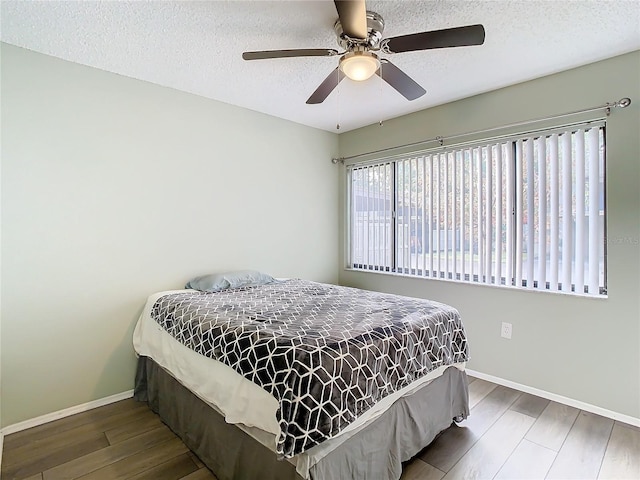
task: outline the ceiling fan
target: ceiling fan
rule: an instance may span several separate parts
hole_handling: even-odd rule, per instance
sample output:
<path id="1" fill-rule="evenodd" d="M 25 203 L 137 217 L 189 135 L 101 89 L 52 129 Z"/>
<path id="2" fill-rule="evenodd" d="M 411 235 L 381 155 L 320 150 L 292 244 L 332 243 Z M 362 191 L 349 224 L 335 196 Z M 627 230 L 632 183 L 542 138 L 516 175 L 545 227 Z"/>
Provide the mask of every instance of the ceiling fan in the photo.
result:
<path id="1" fill-rule="evenodd" d="M 310 104 L 321 104 L 345 77 L 358 81 L 364 81 L 376 74 L 400 93 L 408 100 L 414 100 L 427 93 L 422 87 L 386 58 L 379 58 L 375 51 L 390 54 L 432 49 L 484 44 L 485 34 L 484 27 L 479 24 L 411 34 L 382 39 L 384 20 L 379 14 L 366 10 L 365 0 L 334 0 L 339 19 L 334 24 L 338 44 L 345 50 L 341 53 L 334 49 L 299 49 L 243 52 L 243 60 L 314 56 L 340 56 L 339 65 L 320 85 L 305 103 Z"/>

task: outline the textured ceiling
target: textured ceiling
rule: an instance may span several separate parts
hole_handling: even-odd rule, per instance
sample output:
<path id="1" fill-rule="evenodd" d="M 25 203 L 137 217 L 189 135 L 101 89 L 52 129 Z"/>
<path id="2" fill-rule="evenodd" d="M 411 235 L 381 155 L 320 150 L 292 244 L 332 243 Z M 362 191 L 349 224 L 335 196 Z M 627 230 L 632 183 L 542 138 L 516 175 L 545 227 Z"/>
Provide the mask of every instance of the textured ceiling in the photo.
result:
<path id="1" fill-rule="evenodd" d="M 485 45 L 398 54 L 387 56 L 426 89 L 428 94 L 410 103 L 377 77 L 358 83 L 345 79 L 322 105 L 308 105 L 304 102 L 336 65 L 338 56 L 245 61 L 240 56 L 246 50 L 301 48 L 338 48 L 332 26 L 337 17 L 333 1 L 199 1 L 1 1 L 1 38 L 4 42 L 90 66 L 229 103 L 326 130 L 342 132 L 433 106 L 621 54 L 640 49 L 640 2 L 636 0 L 597 0 L 367 1 L 367 8 L 381 14 L 386 22 L 384 37 L 479 23 L 487 29 Z"/>

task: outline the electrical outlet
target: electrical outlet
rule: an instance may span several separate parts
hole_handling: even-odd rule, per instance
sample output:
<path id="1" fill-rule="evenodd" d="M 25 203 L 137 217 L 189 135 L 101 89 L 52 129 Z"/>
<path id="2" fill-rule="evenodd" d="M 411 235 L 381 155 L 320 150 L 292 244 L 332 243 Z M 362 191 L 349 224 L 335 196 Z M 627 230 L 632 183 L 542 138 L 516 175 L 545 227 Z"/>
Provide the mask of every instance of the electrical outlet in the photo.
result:
<path id="1" fill-rule="evenodd" d="M 503 322 L 502 325 L 501 331 L 501 335 L 502 337 L 507 339 L 511 339 L 512 335 L 512 324 L 510 323 Z"/>

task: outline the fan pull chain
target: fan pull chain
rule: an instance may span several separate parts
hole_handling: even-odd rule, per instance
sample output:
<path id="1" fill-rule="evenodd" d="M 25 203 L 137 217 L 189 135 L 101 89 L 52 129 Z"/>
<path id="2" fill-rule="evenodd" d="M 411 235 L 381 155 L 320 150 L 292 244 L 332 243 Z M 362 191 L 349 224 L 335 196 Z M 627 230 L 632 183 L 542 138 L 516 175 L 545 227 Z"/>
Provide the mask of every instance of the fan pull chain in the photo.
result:
<path id="1" fill-rule="evenodd" d="M 382 63 L 380 63 L 379 88 L 379 98 L 382 99 L 383 91 L 383 74 L 384 72 Z M 379 126 L 383 127 L 383 121 L 381 118 L 379 121 Z"/>
<path id="2" fill-rule="evenodd" d="M 337 119 L 336 130 L 340 130 L 340 73 L 338 69 L 336 69 L 337 85 L 337 89 L 336 87 L 337 92 L 336 99 L 336 103 Z"/>

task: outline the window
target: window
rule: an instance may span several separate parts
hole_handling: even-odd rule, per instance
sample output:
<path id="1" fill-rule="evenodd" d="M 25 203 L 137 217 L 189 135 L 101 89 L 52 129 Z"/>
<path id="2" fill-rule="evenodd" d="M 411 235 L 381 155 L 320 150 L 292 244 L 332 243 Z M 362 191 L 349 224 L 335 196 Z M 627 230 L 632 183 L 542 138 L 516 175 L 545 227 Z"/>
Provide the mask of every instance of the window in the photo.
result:
<path id="1" fill-rule="evenodd" d="M 348 166 L 348 264 L 350 268 L 369 271 L 392 272 L 414 276 L 551 291 L 571 292 L 592 295 L 606 295 L 605 208 L 605 148 L 604 121 L 473 144 L 433 149 L 414 156 L 397 157 Z"/>

